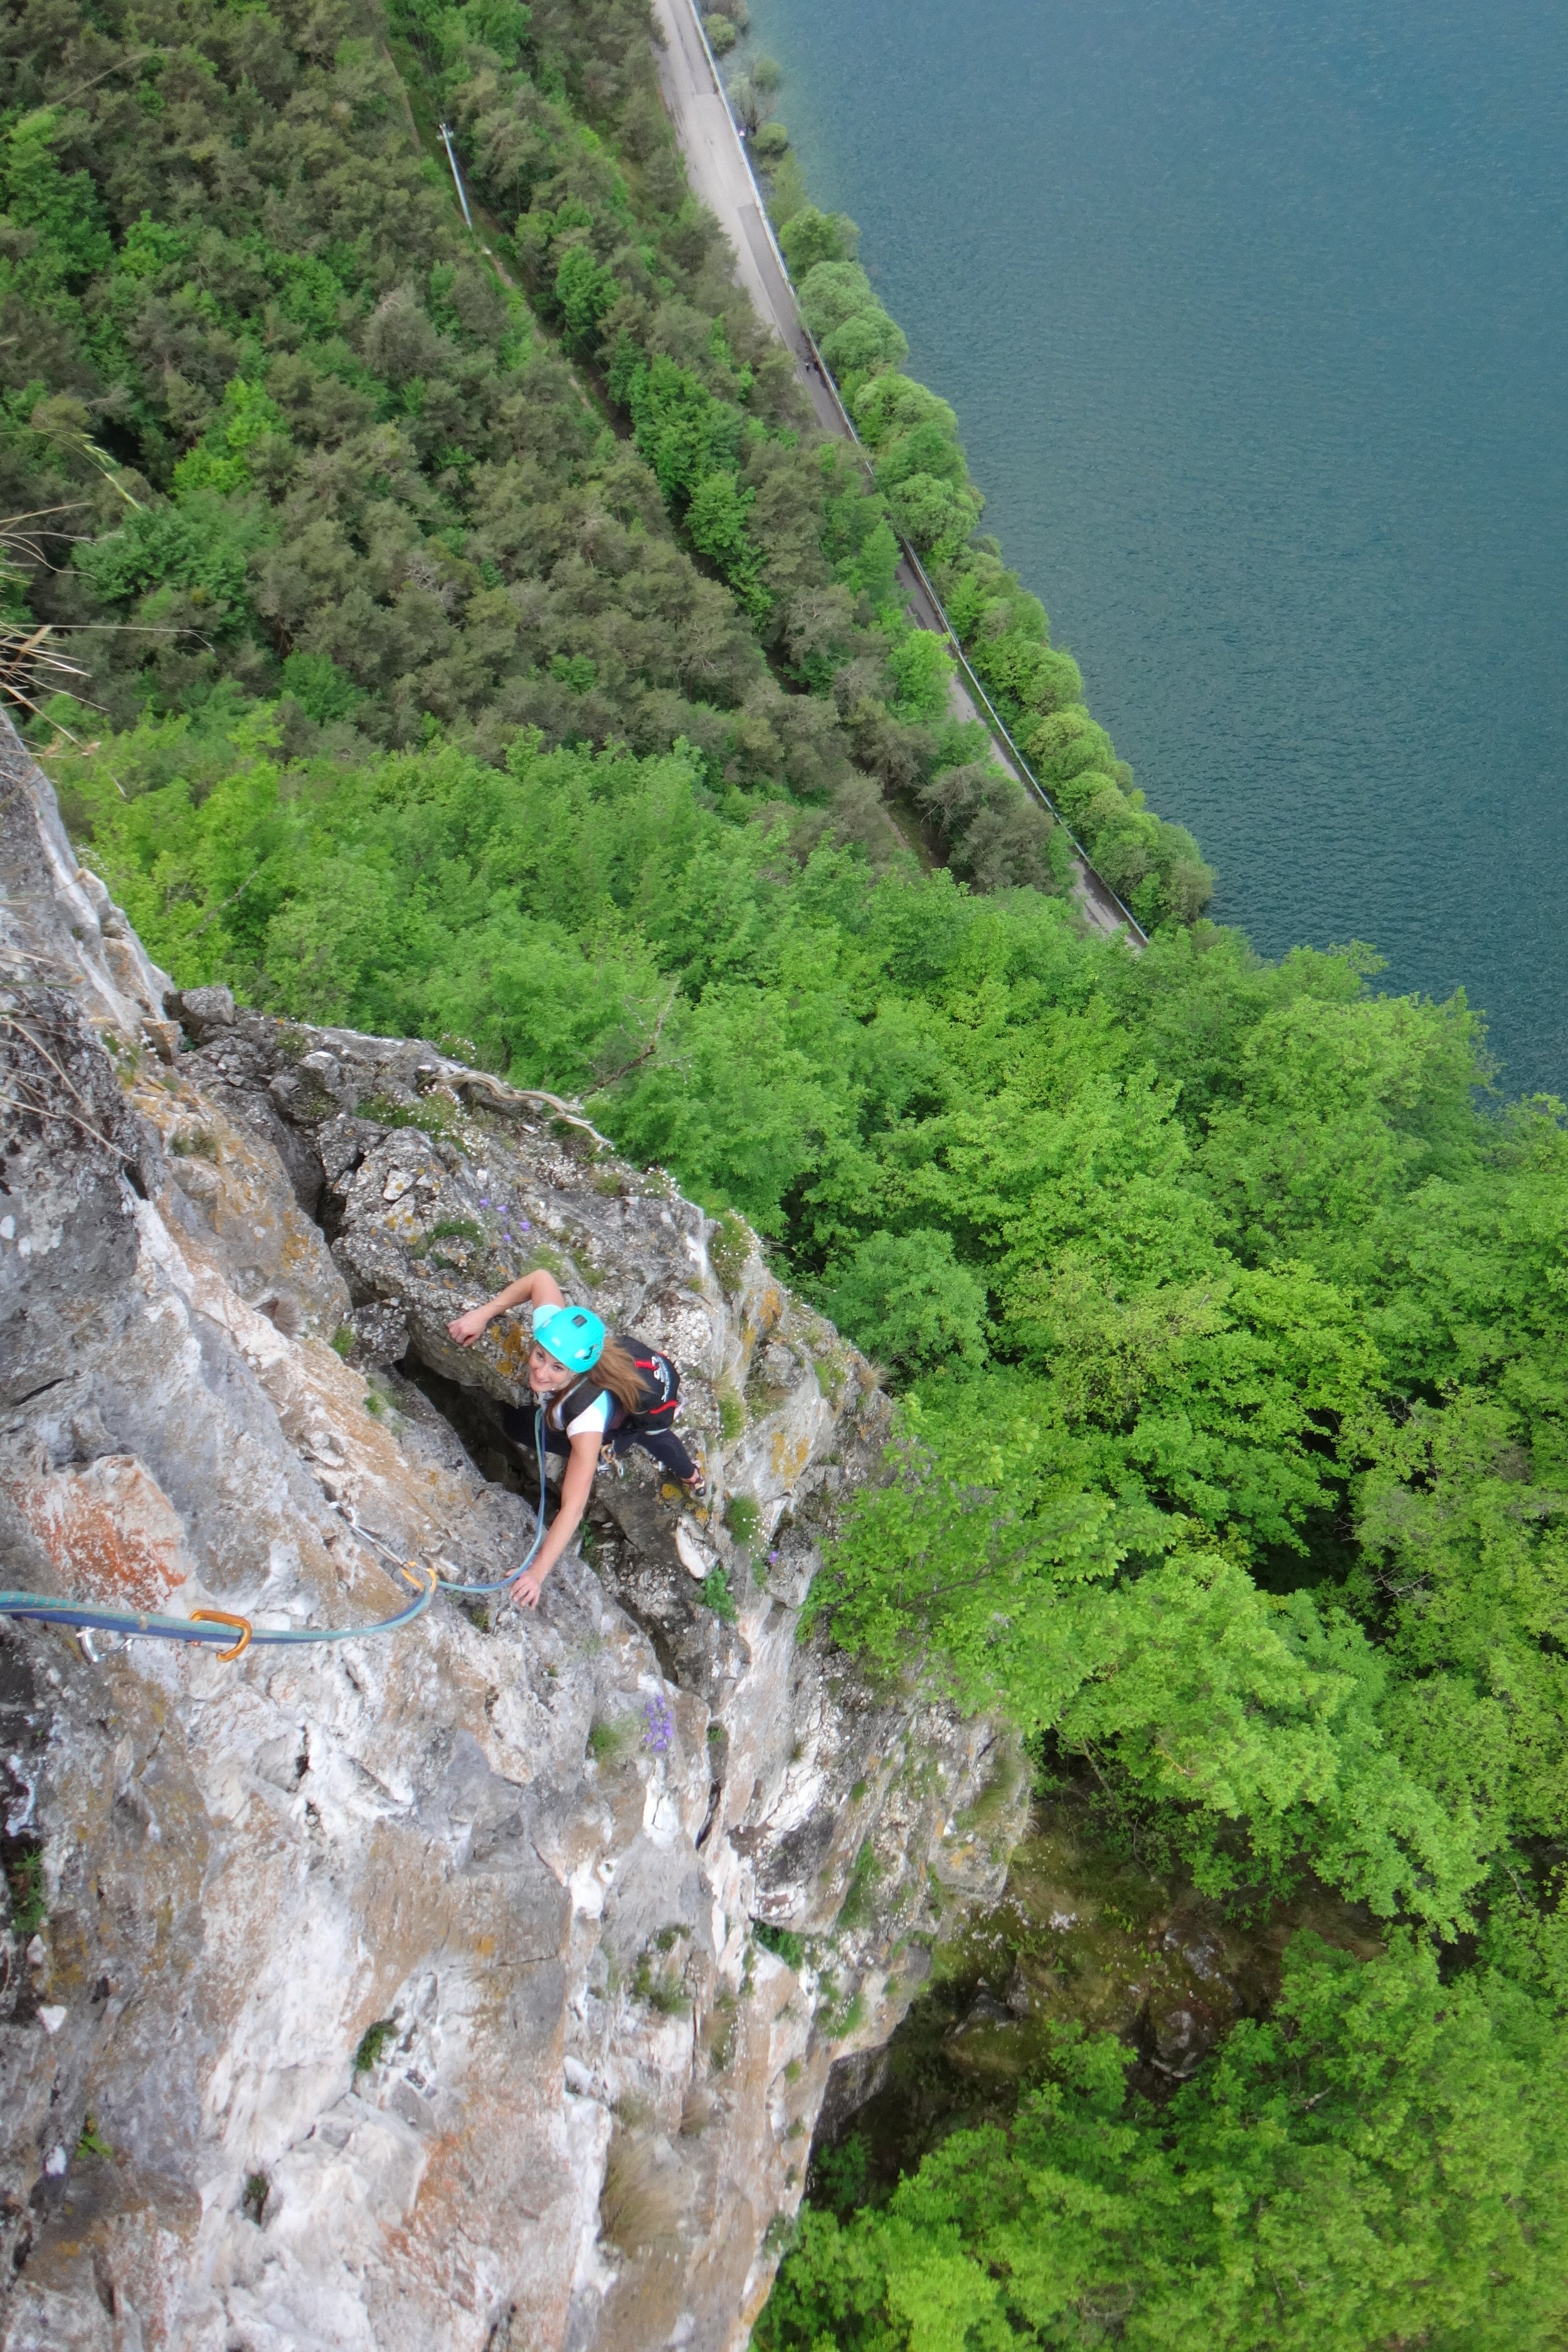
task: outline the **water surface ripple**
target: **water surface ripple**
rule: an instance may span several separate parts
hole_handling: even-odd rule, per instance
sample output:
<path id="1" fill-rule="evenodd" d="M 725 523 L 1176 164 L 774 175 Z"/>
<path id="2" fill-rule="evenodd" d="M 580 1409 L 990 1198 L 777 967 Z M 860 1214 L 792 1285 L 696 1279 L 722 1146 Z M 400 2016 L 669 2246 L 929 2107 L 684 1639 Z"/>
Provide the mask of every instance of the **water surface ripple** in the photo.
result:
<path id="1" fill-rule="evenodd" d="M 1092 703 L 1157 807 L 1191 825 L 1221 877 L 1215 913 L 1244 926 L 1264 953 L 1361 937 L 1389 958 L 1388 985 L 1445 994 L 1460 984 L 1487 1013 L 1506 1091 L 1568 1087 L 1568 708 L 1563 641 L 1568 615 L 1568 13 L 1558 0 L 752 0 L 754 27 L 787 71 L 781 102 L 818 201 L 853 213 L 877 287 L 911 340 L 911 369 L 955 403 L 993 529 L 1084 667 Z"/>

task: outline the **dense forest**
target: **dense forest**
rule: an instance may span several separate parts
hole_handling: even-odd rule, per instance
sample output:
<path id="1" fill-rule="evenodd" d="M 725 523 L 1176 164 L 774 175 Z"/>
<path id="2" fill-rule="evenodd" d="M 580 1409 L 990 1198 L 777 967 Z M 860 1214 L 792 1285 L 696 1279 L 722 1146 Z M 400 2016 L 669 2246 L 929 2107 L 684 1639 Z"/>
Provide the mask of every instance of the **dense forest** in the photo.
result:
<path id="1" fill-rule="evenodd" d="M 1084 1787 L 1103 1839 L 1174 1864 L 1239 1916 L 1318 1884 L 1357 1908 L 1374 1957 L 1300 1936 L 1269 2012 L 1242 2021 L 1173 2096 L 1147 2099 L 1114 2038 L 1063 2032 L 1005 2113 L 939 2140 L 889 2194 L 809 2208 L 757 2339 L 773 2352 L 972 2352 L 1002 2345 L 1547 2347 L 1563 2342 L 1568 1811 L 1568 1137 L 1556 1102 L 1499 1105 L 1471 1010 L 1379 995 L 1370 950 L 1261 961 L 1201 916 L 1209 881 L 1190 839 L 1144 809 L 1030 597 L 984 537 L 952 410 L 900 372 L 906 351 L 854 258 L 852 232 L 774 180 L 784 252 L 873 459 L 816 435 L 785 358 L 748 312 L 668 136 L 640 0 L 216 5 L 216 0 L 26 0 L 1 26 L 0 409 L 11 645 L 50 623 L 85 699 L 35 696 L 31 726 L 79 844 L 182 984 L 219 978 L 268 1010 L 452 1041 L 492 1068 L 581 1095 L 621 1147 L 753 1223 L 782 1265 L 881 1364 L 900 1402 L 889 1480 L 862 1501 L 815 1593 L 817 1623 L 872 1675 L 923 1671 L 1017 1727 L 1045 1780 Z M 1144 954 L 1085 936 L 1065 890 L 1062 834 L 948 710 L 946 656 L 898 609 L 896 525 L 929 560 L 977 668 L 1099 863 L 1153 935 Z M 431 131 L 456 124 L 484 245 L 466 234 Z"/>

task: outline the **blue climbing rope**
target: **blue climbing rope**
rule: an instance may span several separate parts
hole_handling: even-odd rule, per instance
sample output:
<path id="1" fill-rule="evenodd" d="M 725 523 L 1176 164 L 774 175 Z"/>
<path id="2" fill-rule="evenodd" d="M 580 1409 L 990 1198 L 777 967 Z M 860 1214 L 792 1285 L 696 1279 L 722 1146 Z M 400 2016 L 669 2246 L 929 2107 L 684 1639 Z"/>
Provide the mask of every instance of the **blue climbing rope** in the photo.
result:
<path id="1" fill-rule="evenodd" d="M 482 1595 L 496 1592 L 509 1586 L 528 1570 L 538 1551 L 545 1531 L 546 1481 L 543 1429 L 543 1406 L 535 1404 L 534 1429 L 540 1490 L 535 1536 L 527 1554 L 519 1565 L 491 1582 L 474 1584 L 460 1583 L 442 1578 L 438 1580 L 442 1590 L 461 1594 Z"/>
<path id="2" fill-rule="evenodd" d="M 62 1624 L 79 1630 L 117 1633 L 126 1637 L 176 1641 L 219 1648 L 219 1656 L 233 1659 L 251 1646 L 339 1642 L 396 1632 L 424 1613 L 440 1583 L 434 1569 L 412 1561 L 397 1572 L 416 1590 L 416 1599 L 396 1615 L 367 1625 L 330 1629 L 300 1628 L 257 1629 L 244 1616 L 219 1611 L 195 1611 L 189 1619 L 78 1602 L 33 1592 L 0 1591 L 0 1615 Z"/>
<path id="3" fill-rule="evenodd" d="M 215 1610 L 197 1610 L 187 1618 L 84 1603 L 22 1591 L 0 1591 L 0 1615 L 64 1625 L 80 1632 L 102 1632 L 130 1638 L 174 1641 L 216 1648 L 221 1659 L 237 1659 L 247 1648 L 342 1642 L 399 1632 L 426 1610 L 438 1589 L 460 1594 L 488 1594 L 502 1590 L 525 1572 L 538 1552 L 545 1529 L 546 1486 L 542 1409 L 535 1407 L 535 1443 L 540 1481 L 540 1497 L 534 1539 L 521 1564 L 491 1582 L 468 1584 L 440 1577 L 436 1569 L 416 1560 L 396 1563 L 395 1573 L 416 1590 L 416 1599 L 396 1615 L 361 1627 L 258 1629 L 243 1615 Z M 389 1549 L 344 1511 L 346 1522 L 359 1541 L 392 1558 Z"/>

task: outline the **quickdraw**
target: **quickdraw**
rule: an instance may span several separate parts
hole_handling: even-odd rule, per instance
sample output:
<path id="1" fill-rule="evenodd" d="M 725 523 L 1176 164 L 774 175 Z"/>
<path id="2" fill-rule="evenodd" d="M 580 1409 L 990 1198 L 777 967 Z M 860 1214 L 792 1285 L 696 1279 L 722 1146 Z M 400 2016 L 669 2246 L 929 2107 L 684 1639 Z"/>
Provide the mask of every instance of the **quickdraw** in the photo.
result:
<path id="1" fill-rule="evenodd" d="M 185 1618 L 81 1603 L 26 1591 L 0 1591 L 0 1615 L 61 1624 L 81 1631 L 99 1631 L 132 1638 L 183 1642 L 217 1648 L 220 1657 L 237 1659 L 247 1647 L 339 1642 L 397 1632 L 426 1610 L 440 1583 L 435 1569 L 412 1560 L 398 1571 L 415 1590 L 416 1598 L 396 1615 L 367 1625 L 333 1628 L 258 1628 L 243 1616 L 210 1610 L 198 1611 Z"/>

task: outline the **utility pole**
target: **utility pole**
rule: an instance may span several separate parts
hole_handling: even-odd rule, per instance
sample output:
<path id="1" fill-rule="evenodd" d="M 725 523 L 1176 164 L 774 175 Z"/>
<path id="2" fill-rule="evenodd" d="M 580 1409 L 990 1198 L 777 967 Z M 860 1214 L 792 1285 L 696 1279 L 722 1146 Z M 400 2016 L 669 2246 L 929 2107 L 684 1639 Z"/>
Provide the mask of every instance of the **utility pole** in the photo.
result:
<path id="1" fill-rule="evenodd" d="M 451 131 L 447 123 L 443 122 L 438 127 L 439 135 L 445 146 L 465 222 L 472 234 L 474 226 L 453 145 Z"/>

